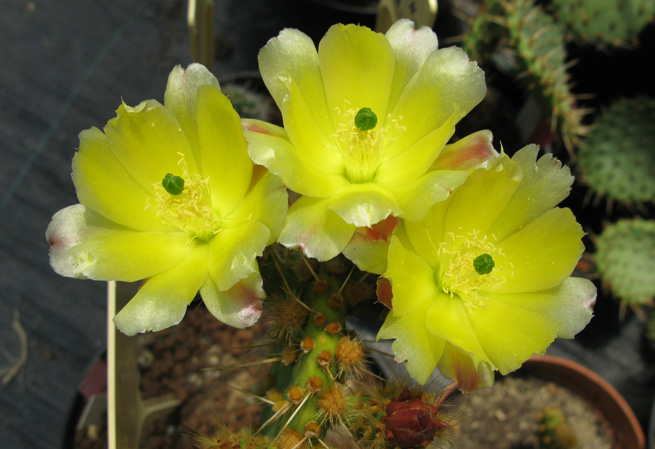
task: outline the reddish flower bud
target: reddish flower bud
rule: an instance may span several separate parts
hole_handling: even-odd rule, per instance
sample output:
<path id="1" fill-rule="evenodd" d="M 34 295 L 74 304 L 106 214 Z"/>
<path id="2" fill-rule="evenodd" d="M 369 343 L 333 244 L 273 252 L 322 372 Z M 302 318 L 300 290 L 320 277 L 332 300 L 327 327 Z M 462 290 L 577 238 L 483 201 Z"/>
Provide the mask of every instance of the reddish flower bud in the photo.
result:
<path id="1" fill-rule="evenodd" d="M 412 397 L 407 390 L 388 405 L 384 415 L 381 420 L 385 425 L 385 438 L 394 441 L 397 446 L 403 449 L 425 447 L 431 443 L 438 430 L 449 426 L 437 419 L 437 409 L 434 405 L 426 403 L 418 396 Z"/>

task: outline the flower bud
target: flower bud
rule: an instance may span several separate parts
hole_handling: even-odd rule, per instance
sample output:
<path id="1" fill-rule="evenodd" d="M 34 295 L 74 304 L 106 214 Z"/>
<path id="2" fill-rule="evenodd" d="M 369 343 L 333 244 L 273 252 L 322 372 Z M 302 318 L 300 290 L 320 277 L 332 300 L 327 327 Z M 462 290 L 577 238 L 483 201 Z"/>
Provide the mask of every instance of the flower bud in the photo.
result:
<path id="1" fill-rule="evenodd" d="M 394 441 L 399 448 L 415 448 L 429 446 L 438 430 L 449 426 L 437 419 L 437 409 L 434 405 L 424 402 L 420 396 L 411 396 L 407 390 L 396 399 L 390 402 L 381 421 L 385 424 L 385 438 Z"/>

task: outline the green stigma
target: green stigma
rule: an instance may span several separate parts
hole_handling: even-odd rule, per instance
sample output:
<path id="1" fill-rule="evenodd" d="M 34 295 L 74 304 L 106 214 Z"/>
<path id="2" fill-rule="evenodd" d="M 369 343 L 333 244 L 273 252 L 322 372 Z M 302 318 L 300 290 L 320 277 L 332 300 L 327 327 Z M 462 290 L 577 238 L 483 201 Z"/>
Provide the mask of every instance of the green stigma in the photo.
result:
<path id="1" fill-rule="evenodd" d="M 488 274 L 492 271 L 495 265 L 492 256 L 488 254 L 483 254 L 473 259 L 473 265 L 476 272 L 481 275 Z"/>
<path id="2" fill-rule="evenodd" d="M 364 107 L 359 110 L 356 115 L 354 121 L 356 127 L 361 131 L 367 131 L 373 129 L 377 124 L 378 119 L 376 115 L 370 108 Z"/>
<path id="3" fill-rule="evenodd" d="M 162 185 L 166 191 L 172 195 L 180 195 L 183 191 L 185 182 L 183 178 L 174 175 L 168 172 L 162 180 Z"/>

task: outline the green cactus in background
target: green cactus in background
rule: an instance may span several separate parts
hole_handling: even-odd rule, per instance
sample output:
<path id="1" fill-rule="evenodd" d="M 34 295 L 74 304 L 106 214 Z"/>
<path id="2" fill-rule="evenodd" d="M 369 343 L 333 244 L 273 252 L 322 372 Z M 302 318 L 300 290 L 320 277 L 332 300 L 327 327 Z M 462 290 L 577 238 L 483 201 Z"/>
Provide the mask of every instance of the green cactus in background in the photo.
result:
<path id="1" fill-rule="evenodd" d="M 610 225 L 599 236 L 596 243 L 596 258 L 598 269 L 604 284 L 609 287 L 612 292 L 626 304 L 632 306 L 650 303 L 655 295 L 655 283 L 653 283 L 653 273 L 655 273 L 655 221 L 651 220 L 631 219 L 625 219 Z"/>
<path id="2" fill-rule="evenodd" d="M 479 15 L 471 21 L 469 31 L 463 42 L 464 49 L 474 58 L 483 63 L 493 62 L 503 71 L 511 71 L 516 78 L 525 82 L 530 93 L 539 101 L 545 116 L 550 117 L 552 129 L 560 135 L 567 149 L 572 152 L 580 137 L 587 133 L 587 127 L 582 124 L 582 120 L 588 111 L 576 107 L 576 100 L 570 89 L 570 78 L 567 69 L 565 42 L 563 32 L 552 16 L 545 12 L 541 6 L 534 4 L 532 0 L 487 0 Z"/>
<path id="3" fill-rule="evenodd" d="M 578 441 L 575 433 L 567 423 L 560 409 L 556 407 L 544 407 L 537 417 L 538 425 L 537 433 L 539 449 L 572 449 L 578 446 Z"/>
<path id="4" fill-rule="evenodd" d="M 480 8 L 479 12 L 470 21 L 468 31 L 462 42 L 462 48 L 468 53 L 470 57 L 478 61 L 488 61 L 492 59 L 492 55 L 501 48 L 507 39 L 507 30 L 502 24 L 503 19 L 502 16 L 504 9 L 499 1 L 493 0 L 487 0 Z"/>
<path id="5" fill-rule="evenodd" d="M 530 92 L 536 95 L 545 111 L 550 116 L 553 129 L 558 131 L 567 149 L 572 152 L 580 136 L 586 134 L 587 129 L 582 123 L 582 119 L 588 111 L 576 107 L 575 98 L 570 89 L 563 32 L 553 18 L 540 7 L 529 0 L 503 1 L 505 9 L 505 25 L 509 32 L 511 47 L 515 49 L 518 55 L 518 65 L 522 72 L 519 76 L 527 81 Z"/>
<path id="6" fill-rule="evenodd" d="M 578 153 L 578 165 L 582 180 L 598 195 L 628 205 L 655 201 L 655 152 L 651 149 L 655 140 L 655 98 L 637 97 L 632 99 L 624 99 L 616 102 L 599 115 L 591 132 L 581 143 Z"/>
<path id="7" fill-rule="evenodd" d="M 230 100 L 234 108 L 241 118 L 252 118 L 267 121 L 271 121 L 275 114 L 276 110 L 269 95 L 261 93 L 247 86 L 234 83 L 221 84 L 221 90 Z"/>
<path id="8" fill-rule="evenodd" d="M 614 46 L 626 46 L 636 43 L 637 37 L 642 30 L 653 18 L 655 14 L 655 0 L 553 0 L 553 6 L 557 17 L 567 28 L 573 37 L 583 42 L 601 47 Z"/>

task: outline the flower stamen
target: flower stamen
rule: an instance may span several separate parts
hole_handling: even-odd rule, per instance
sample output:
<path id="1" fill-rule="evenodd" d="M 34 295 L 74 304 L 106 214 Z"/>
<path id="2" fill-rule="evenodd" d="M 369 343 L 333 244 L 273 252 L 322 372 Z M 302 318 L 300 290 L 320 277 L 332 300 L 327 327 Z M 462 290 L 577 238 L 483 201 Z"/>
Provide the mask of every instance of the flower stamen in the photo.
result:
<path id="1" fill-rule="evenodd" d="M 155 208 L 157 216 L 161 218 L 163 223 L 172 225 L 189 234 L 191 240 L 196 240 L 206 243 L 222 230 L 222 221 L 216 215 L 211 205 L 209 189 L 209 178 L 204 179 L 197 173 L 192 174 L 188 172 L 184 156 L 183 154 L 178 164 L 182 172 L 182 176 L 176 176 L 169 173 L 163 178 L 162 182 L 153 184 L 155 194 L 154 198 L 149 198 L 145 208 Z"/>
<path id="2" fill-rule="evenodd" d="M 506 282 L 507 276 L 512 274 L 504 272 L 508 266 L 511 270 L 511 264 L 498 266 L 497 260 L 502 262 L 505 257 L 501 248 L 496 247 L 494 235 L 483 235 L 477 230 L 472 230 L 465 234 L 447 233 L 447 239 L 439 244 L 438 254 L 441 260 L 441 264 L 435 275 L 435 280 L 445 294 L 449 294 L 452 298 L 456 295 L 463 300 L 467 308 L 475 308 L 484 306 L 484 301 L 479 298 L 478 293 L 481 289 L 490 290 L 495 290 Z"/>

